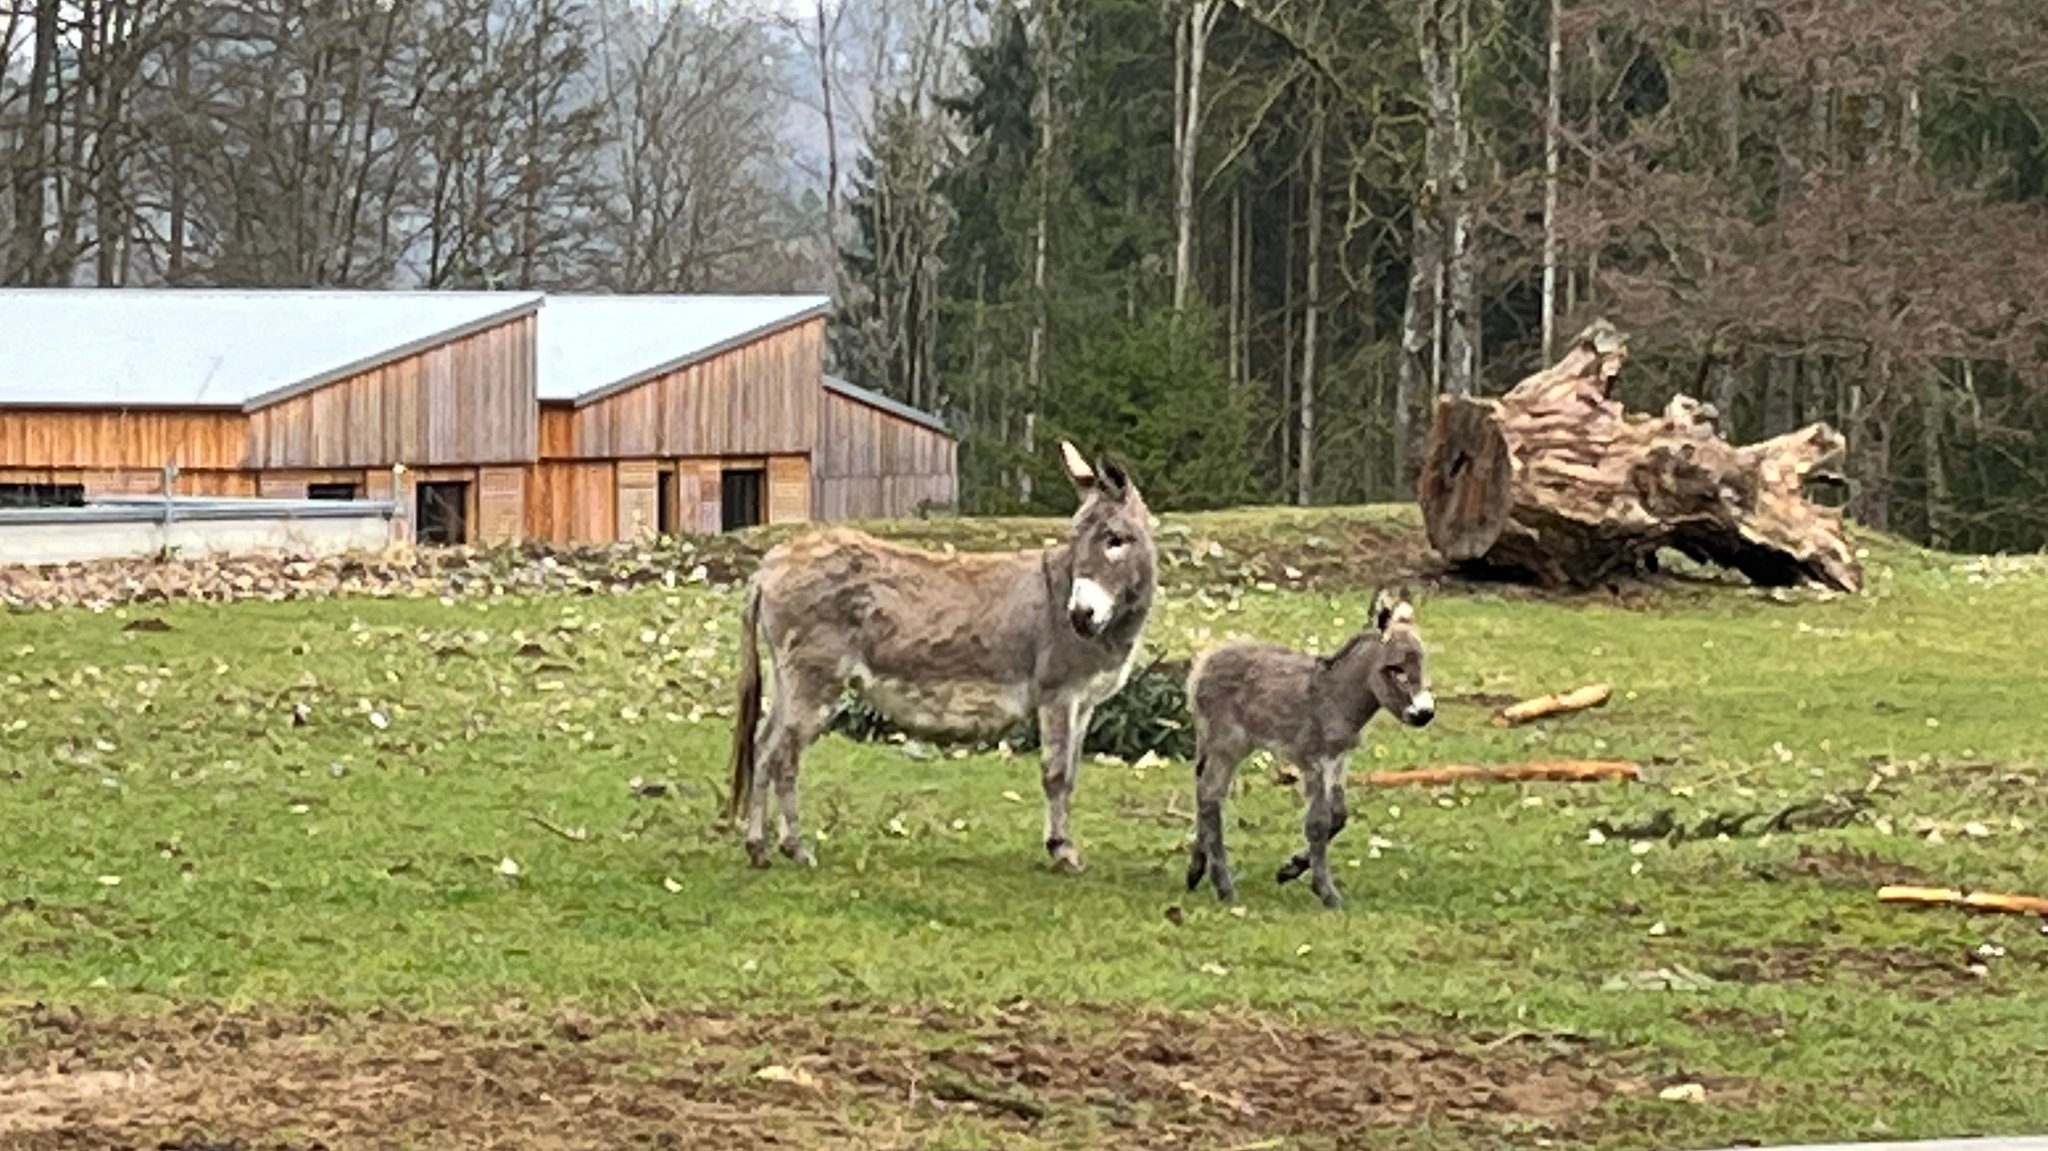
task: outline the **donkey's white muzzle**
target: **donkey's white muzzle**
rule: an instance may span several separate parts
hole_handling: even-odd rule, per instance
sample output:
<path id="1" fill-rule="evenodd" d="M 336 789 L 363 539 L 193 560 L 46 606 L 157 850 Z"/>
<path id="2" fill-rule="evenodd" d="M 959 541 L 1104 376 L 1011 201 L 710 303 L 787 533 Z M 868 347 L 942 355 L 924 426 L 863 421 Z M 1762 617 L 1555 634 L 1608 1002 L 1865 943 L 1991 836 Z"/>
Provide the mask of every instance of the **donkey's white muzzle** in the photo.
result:
<path id="1" fill-rule="evenodd" d="M 1402 715 L 1403 720 L 1411 726 L 1420 727 L 1425 726 L 1432 720 L 1435 713 L 1433 694 L 1426 690 L 1414 695 Z"/>
<path id="2" fill-rule="evenodd" d="M 1093 579 L 1081 578 L 1074 581 L 1067 606 L 1070 621 L 1077 632 L 1086 638 L 1101 633 L 1110 621 L 1114 611 L 1115 598 Z"/>

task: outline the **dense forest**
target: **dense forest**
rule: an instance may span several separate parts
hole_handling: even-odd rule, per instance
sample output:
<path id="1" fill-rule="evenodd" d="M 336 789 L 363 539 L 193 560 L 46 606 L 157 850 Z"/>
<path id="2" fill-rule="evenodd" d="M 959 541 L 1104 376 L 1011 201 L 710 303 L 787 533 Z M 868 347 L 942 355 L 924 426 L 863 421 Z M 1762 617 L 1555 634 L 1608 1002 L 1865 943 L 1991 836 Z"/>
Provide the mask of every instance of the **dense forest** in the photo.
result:
<path id="1" fill-rule="evenodd" d="M 1501 393 L 1597 317 L 1629 333 L 1628 402 L 1653 409 L 1681 390 L 1709 403 L 1738 442 L 1825 419 L 1849 440 L 1836 499 L 1860 521 L 1945 546 L 1996 551 L 2048 545 L 2048 406 L 2040 299 L 2048 278 L 2048 7 L 2031 0 L 1925 5 L 1836 0 L 790 0 L 780 6 L 601 0 L 7 0 L 0 4 L 0 280 L 10 283 L 435 286 L 667 291 L 831 290 L 840 303 L 830 348 L 834 371 L 944 415 L 962 434 L 963 502 L 969 510 L 1063 509 L 1070 500 L 1046 446 L 1060 434 L 1121 449 L 1161 506 L 1408 499 L 1434 396 Z"/>

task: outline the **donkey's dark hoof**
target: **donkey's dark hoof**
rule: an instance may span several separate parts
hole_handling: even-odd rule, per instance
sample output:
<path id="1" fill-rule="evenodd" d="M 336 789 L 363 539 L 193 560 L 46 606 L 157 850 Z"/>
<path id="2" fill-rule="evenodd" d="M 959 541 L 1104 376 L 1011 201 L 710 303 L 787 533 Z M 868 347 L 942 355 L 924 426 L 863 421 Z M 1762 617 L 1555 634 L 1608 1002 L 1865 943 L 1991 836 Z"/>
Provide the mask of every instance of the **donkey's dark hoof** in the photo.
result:
<path id="1" fill-rule="evenodd" d="M 1309 860 L 1298 856 L 1289 859 L 1278 868 L 1276 874 L 1277 883 L 1284 884 L 1294 881 L 1309 870 Z"/>
<path id="2" fill-rule="evenodd" d="M 745 845 L 750 865 L 756 869 L 766 869 L 772 864 L 764 842 L 757 840 L 748 840 Z"/>
<path id="3" fill-rule="evenodd" d="M 1186 876 L 1186 887 L 1188 891 L 1195 891 L 1207 874 L 1208 864 L 1207 856 L 1196 856 L 1190 862 Z"/>
<path id="4" fill-rule="evenodd" d="M 1318 893 L 1318 897 L 1325 908 L 1331 910 L 1341 910 L 1344 905 L 1342 897 L 1335 890 Z"/>
<path id="5" fill-rule="evenodd" d="M 813 853 L 806 845 L 799 841 L 785 841 L 780 846 L 780 851 L 786 858 L 800 866 L 807 867 L 817 867 L 817 862 Z"/>

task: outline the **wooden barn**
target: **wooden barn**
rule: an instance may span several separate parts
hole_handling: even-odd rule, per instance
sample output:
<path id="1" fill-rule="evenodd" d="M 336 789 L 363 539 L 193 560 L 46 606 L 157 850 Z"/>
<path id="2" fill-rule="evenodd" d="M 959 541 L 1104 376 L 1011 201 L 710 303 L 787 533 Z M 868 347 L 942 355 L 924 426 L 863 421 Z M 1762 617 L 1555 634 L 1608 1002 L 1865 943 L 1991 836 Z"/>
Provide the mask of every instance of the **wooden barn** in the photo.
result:
<path id="1" fill-rule="evenodd" d="M 549 297 L 539 330 L 540 457 L 528 490 L 527 534 L 557 544 L 610 542 L 662 533 L 716 532 L 764 523 L 811 519 L 811 460 L 820 436 L 824 324 L 830 301 L 823 296 L 555 296 Z"/>
<path id="2" fill-rule="evenodd" d="M 134 289 L 0 289 L 0 506 L 83 503 L 90 496 L 160 492 L 166 465 L 176 466 L 175 488 L 180 494 L 350 499 L 389 496 L 400 482 L 421 542 L 496 542 L 519 537 L 526 475 L 537 449 L 536 319 L 541 293 Z"/>
<path id="3" fill-rule="evenodd" d="M 813 459 L 812 500 L 814 518 L 823 521 L 893 518 L 914 514 L 925 508 L 949 508 L 957 502 L 957 440 L 935 416 L 830 375 L 824 378 L 824 401 L 819 448 Z"/>
<path id="4" fill-rule="evenodd" d="M 820 296 L 547 295 L 527 292 L 87 289 L 0 289 L 0 507 L 160 492 L 169 465 L 179 494 L 349 499 L 398 496 L 421 543 L 603 543 L 657 533 L 718 532 L 761 523 L 898 517 L 955 500 L 955 442 L 933 417 L 822 373 L 828 298 Z"/>

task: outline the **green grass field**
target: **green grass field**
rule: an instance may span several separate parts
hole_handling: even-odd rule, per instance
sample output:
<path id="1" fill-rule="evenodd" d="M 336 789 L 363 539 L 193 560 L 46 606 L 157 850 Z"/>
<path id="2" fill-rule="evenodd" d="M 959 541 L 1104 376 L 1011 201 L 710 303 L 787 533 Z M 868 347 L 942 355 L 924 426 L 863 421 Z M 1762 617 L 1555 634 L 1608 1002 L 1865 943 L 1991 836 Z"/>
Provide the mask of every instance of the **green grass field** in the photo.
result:
<path id="1" fill-rule="evenodd" d="M 1186 763 L 1086 762 L 1074 808 L 1089 871 L 1061 877 L 1044 866 L 1036 762 L 825 739 L 806 762 L 802 788 L 820 867 L 748 870 L 736 833 L 715 823 L 729 733 L 738 592 L 697 582 L 611 594 L 160 605 L 0 616 L 0 1100 L 0 1143 L 30 1148 L 157 1147 L 169 1138 L 244 1139 L 247 1146 L 723 1146 L 771 1136 L 810 1146 L 1466 1147 L 1480 1141 L 1651 1148 L 2048 1131 L 2048 949 L 2040 921 L 1878 905 L 1880 883 L 1928 882 L 2048 895 L 2048 722 L 2036 710 L 2048 680 L 2031 621 L 2048 618 L 2048 564 L 1957 559 L 1876 544 L 1863 597 L 1763 596 L 1730 586 L 1563 601 L 1461 587 L 1423 596 L 1419 613 L 1442 713 L 1420 733 L 1375 720 L 1355 769 L 1587 756 L 1644 763 L 1645 783 L 1352 789 L 1353 822 L 1331 852 L 1349 906 L 1336 914 L 1271 875 L 1299 837 L 1298 799 L 1260 766 L 1247 766 L 1228 817 L 1241 906 L 1183 891 L 1191 786 Z M 1361 620 L 1369 592 L 1344 543 L 1400 516 L 1366 512 L 1169 518 L 1177 544 L 1147 649 L 1172 654 L 1237 633 L 1331 648 Z M 1868 809 L 1848 827 L 1675 841 L 1589 835 L 1670 811 L 1679 825 L 1867 791 Z M 1487 723 L 1500 701 L 1599 680 L 1616 688 L 1606 708 L 1508 730 Z M 973 547 L 1044 528 L 950 524 L 928 530 Z"/>

